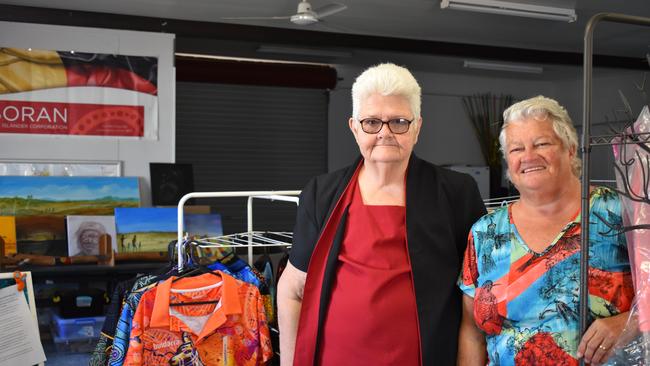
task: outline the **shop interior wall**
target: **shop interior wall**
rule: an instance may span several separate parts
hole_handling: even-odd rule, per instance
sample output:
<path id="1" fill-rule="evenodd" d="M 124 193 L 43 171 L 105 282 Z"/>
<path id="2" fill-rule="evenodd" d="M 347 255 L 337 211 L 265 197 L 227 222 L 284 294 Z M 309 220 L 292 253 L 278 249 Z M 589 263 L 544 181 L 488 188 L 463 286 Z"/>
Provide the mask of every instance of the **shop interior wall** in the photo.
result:
<path id="1" fill-rule="evenodd" d="M 462 96 L 485 92 L 513 94 L 517 99 L 542 94 L 556 98 L 567 108 L 577 124 L 581 121 L 582 99 L 582 67 L 578 65 L 561 68 L 550 68 L 541 75 L 532 75 L 485 71 L 481 72 L 458 69 L 449 71 L 432 62 L 428 67 L 426 55 L 382 52 L 380 56 L 335 63 L 339 79 L 337 86 L 331 90 L 328 112 L 328 171 L 348 165 L 359 152 L 346 124 L 351 112 L 350 88 L 356 76 L 368 66 L 379 62 L 390 61 L 410 67 L 423 88 L 423 112 L 424 124 L 416 150 L 421 157 L 438 164 L 485 165 L 474 132 L 462 106 Z M 4 135 L 0 136 L 0 153 L 3 158 L 70 160 L 122 160 L 125 175 L 143 177 L 143 204 L 149 204 L 148 162 L 173 162 L 175 158 L 175 119 L 174 103 L 160 104 L 159 137 L 158 141 L 91 137 L 83 138 Z M 86 50 L 100 52 L 111 46 L 123 53 L 146 54 L 150 48 L 159 45 L 148 41 L 144 42 L 140 37 L 149 33 L 96 29 L 79 32 L 78 28 L 55 27 L 68 30 L 64 38 L 51 32 L 52 26 L 27 24 L 1 23 L 0 40 L 3 45 L 12 45 L 12 40 L 17 39 L 41 48 L 79 48 L 82 44 Z M 604 116 L 621 105 L 617 89 L 633 89 L 633 81 L 641 83 L 642 72 L 616 69 L 596 69 L 594 87 L 594 133 L 606 128 Z M 606 164 L 592 166 L 592 177 L 607 179 L 613 170 Z M 611 155 L 606 149 L 596 149 L 593 161 L 607 159 Z M 173 73 L 162 74 L 160 82 L 174 83 Z M 159 33 L 162 43 L 172 42 L 173 35 Z M 160 62 L 172 63 L 172 55 L 160 55 Z M 207 54 L 219 54 L 221 50 L 212 48 L 203 50 Z M 451 59 L 455 64 L 463 63 L 461 58 Z M 634 93 L 629 92 L 629 98 L 634 100 Z"/>
<path id="2" fill-rule="evenodd" d="M 0 134 L 0 158 L 6 159 L 69 161 L 122 161 L 123 176 L 133 176 L 140 177 L 141 198 L 144 206 L 150 206 L 149 162 L 175 162 L 175 104 L 168 102 L 174 99 L 175 78 L 173 72 L 173 48 L 174 36 L 170 34 L 139 32 L 20 23 L 0 22 L 0 44 L 4 47 L 35 48 L 51 50 L 81 50 L 85 52 L 116 53 L 127 55 L 154 56 L 158 58 L 160 72 L 158 80 L 159 104 L 158 139 L 104 137 Z"/>
<path id="3" fill-rule="evenodd" d="M 520 99 L 539 94 L 552 96 L 554 92 L 553 82 L 541 78 L 531 79 L 524 76 L 485 72 L 481 74 L 460 71 L 455 73 L 444 73 L 417 68 L 412 72 L 422 87 L 422 111 L 423 125 L 415 151 L 420 157 L 440 165 L 461 165 L 486 166 L 475 133 L 462 105 L 462 97 L 479 93 L 510 94 Z M 330 171 L 346 165 L 358 155 L 358 149 L 349 129 L 347 122 L 352 110 L 351 95 L 351 86 L 356 76 L 363 71 L 363 67 L 353 67 L 337 64 L 340 80 L 336 89 L 331 92 L 330 98 L 329 121 L 329 163 L 328 167 Z M 386 56 L 385 60 L 390 60 L 390 56 Z M 462 64 L 462 58 L 457 61 Z"/>
<path id="4" fill-rule="evenodd" d="M 568 111 L 576 127 L 581 142 L 582 131 L 583 85 L 583 70 L 581 65 L 572 66 L 544 65 L 544 74 L 532 76 L 492 71 L 472 72 L 463 69 L 452 72 L 436 72 L 434 65 L 429 71 L 417 66 L 412 69 L 422 88 L 422 115 L 424 122 L 415 152 L 421 157 L 440 165 L 464 165 L 485 166 L 474 131 L 462 105 L 462 96 L 486 92 L 510 94 L 519 100 L 541 94 L 558 100 Z M 622 112 L 624 106 L 619 95 L 619 90 L 625 95 L 636 116 L 648 101 L 638 88 L 644 81 L 644 71 L 608 68 L 593 68 L 592 136 L 610 134 L 610 125 L 618 129 L 630 121 Z M 348 164 L 358 155 L 358 148 L 348 128 L 347 120 L 351 114 L 351 86 L 357 76 L 365 67 L 348 65 L 336 65 L 340 81 L 330 95 L 328 169 L 332 171 Z M 590 179 L 605 180 L 614 180 L 613 156 L 611 147 L 592 148 Z M 386 55 L 383 60 L 391 60 L 390 55 Z M 456 63 L 462 63 L 462 59 L 458 59 Z"/>

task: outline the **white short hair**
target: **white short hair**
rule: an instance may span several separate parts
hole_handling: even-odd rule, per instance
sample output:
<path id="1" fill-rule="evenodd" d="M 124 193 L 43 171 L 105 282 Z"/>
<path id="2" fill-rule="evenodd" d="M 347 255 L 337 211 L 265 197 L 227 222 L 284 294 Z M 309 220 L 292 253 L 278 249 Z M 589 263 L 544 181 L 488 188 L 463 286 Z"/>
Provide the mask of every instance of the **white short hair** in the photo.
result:
<path id="1" fill-rule="evenodd" d="M 374 94 L 379 94 L 385 96 L 403 96 L 409 103 L 414 120 L 418 120 L 420 116 L 421 104 L 421 89 L 418 83 L 408 69 L 391 63 L 383 63 L 367 69 L 357 77 L 352 87 L 353 118 L 358 120 L 362 101 Z"/>
<path id="2" fill-rule="evenodd" d="M 553 99 L 539 95 L 535 97 L 515 103 L 503 112 L 504 123 L 501 128 L 499 137 L 500 149 L 505 157 L 506 151 L 506 136 L 505 131 L 508 125 L 514 121 L 520 121 L 531 118 L 538 120 L 549 120 L 552 124 L 553 129 L 555 133 L 561 141 L 564 148 L 569 149 L 575 149 L 576 153 L 571 162 L 571 168 L 573 173 L 576 177 L 580 177 L 582 167 L 580 158 L 577 153 L 579 145 L 577 134 L 572 121 L 566 109 Z"/>

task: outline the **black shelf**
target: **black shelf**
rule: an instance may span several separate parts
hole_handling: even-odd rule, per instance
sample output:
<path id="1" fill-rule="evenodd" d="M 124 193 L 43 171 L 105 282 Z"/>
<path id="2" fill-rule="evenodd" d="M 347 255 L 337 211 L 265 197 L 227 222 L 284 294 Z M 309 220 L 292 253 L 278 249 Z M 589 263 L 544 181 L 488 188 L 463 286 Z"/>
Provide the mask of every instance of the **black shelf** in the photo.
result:
<path id="1" fill-rule="evenodd" d="M 96 278 L 106 278 L 129 275 L 135 275 L 141 273 L 150 273 L 155 272 L 167 266 L 167 262 L 157 262 L 153 263 L 149 262 L 147 263 L 126 263 L 113 266 L 91 264 L 81 265 L 40 266 L 21 266 L 19 270 L 24 271 L 30 271 L 34 280 L 41 280 L 55 278 L 63 278 L 78 277 L 79 280 L 85 280 L 89 277 Z M 6 269 L 8 272 L 13 270 Z"/>

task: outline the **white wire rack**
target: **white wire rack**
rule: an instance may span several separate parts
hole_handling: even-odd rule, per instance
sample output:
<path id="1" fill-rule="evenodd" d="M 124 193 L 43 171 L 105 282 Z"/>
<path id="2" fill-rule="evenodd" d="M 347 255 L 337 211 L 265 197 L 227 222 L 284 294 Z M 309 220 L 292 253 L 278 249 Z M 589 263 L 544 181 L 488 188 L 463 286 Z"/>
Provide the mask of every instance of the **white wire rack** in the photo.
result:
<path id="1" fill-rule="evenodd" d="M 243 233 L 225 235 L 217 237 L 195 240 L 201 248 L 214 247 L 248 247 L 248 263 L 252 265 L 253 259 L 253 247 L 260 247 L 283 246 L 290 246 L 292 241 L 292 232 L 286 232 L 258 231 L 253 231 L 253 199 L 264 199 L 268 200 L 294 202 L 297 206 L 300 191 L 296 190 L 290 190 L 288 191 L 246 191 L 224 192 L 195 192 L 184 195 L 180 200 L 178 204 L 178 233 L 177 240 L 178 270 L 181 271 L 184 265 L 183 251 L 183 245 L 185 236 L 184 229 L 184 206 L 187 201 L 192 198 L 214 198 L 237 197 L 247 197 L 247 231 Z"/>
<path id="2" fill-rule="evenodd" d="M 520 197 L 516 195 L 514 196 L 501 197 L 495 198 L 491 198 L 483 200 L 485 207 L 489 210 L 493 210 L 506 205 L 513 202 L 517 201 Z"/>

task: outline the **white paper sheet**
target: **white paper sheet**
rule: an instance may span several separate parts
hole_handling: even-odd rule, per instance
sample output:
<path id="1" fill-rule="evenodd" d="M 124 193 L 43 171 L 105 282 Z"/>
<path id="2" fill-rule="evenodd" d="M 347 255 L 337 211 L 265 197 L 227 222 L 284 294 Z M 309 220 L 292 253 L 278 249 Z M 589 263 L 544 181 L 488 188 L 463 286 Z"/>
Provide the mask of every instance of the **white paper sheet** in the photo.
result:
<path id="1" fill-rule="evenodd" d="M 37 326 L 31 314 L 23 292 L 18 292 L 16 285 L 0 289 L 0 366 L 34 365 L 45 361 L 46 359 L 40 339 Z"/>

